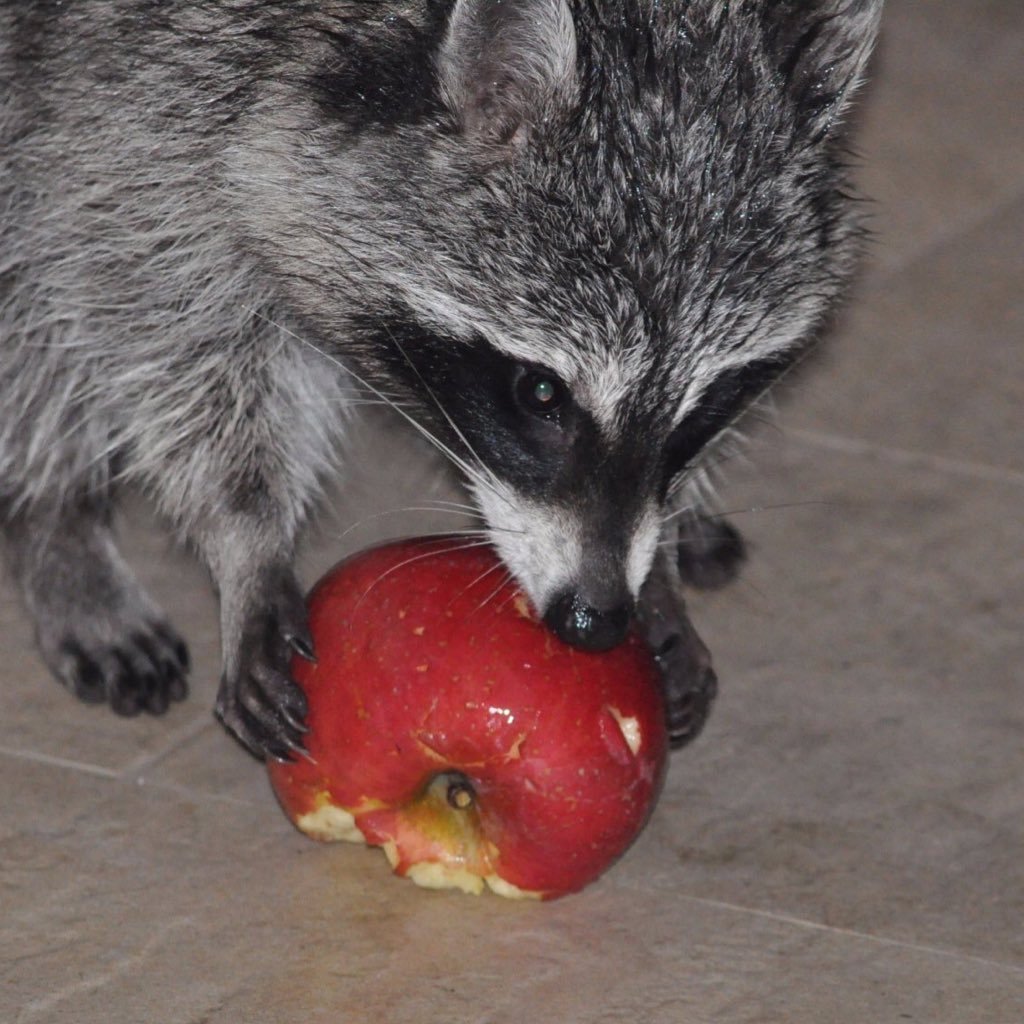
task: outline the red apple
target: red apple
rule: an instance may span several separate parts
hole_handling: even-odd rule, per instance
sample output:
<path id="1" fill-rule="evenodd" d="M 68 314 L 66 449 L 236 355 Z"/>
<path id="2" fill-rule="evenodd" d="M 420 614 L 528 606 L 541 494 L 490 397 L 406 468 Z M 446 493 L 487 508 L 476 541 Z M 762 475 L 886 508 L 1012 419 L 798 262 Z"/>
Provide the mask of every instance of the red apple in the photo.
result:
<path id="1" fill-rule="evenodd" d="M 270 779 L 283 809 L 302 832 L 321 840 L 347 839 L 382 847 L 396 872 L 421 884 L 480 892 L 485 884 L 502 895 L 550 898 L 581 889 L 609 867 L 639 835 L 653 807 L 667 766 L 667 736 L 657 668 L 645 642 L 635 633 L 616 649 L 601 654 L 584 653 L 562 643 L 540 623 L 491 548 L 444 538 L 394 542 L 356 555 L 330 571 L 312 591 L 309 606 L 317 663 L 296 659 L 292 668 L 309 701 L 308 760 L 269 764 Z"/>

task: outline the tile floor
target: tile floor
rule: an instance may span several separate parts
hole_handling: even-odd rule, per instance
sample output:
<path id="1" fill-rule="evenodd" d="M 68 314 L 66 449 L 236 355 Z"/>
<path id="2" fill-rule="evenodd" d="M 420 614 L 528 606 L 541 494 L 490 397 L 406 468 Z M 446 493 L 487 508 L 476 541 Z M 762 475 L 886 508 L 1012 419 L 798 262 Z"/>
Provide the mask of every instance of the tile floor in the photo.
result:
<path id="1" fill-rule="evenodd" d="M 143 518 L 126 525 L 127 551 L 191 642 L 196 664 L 193 698 L 162 721 L 124 721 L 76 704 L 47 678 L 33 655 L 29 628 L 9 586 L 0 588 L 0 1021 L 22 1024 L 282 1024 L 286 1022 L 657 1024 L 817 1024 L 916 1021 L 926 1024 L 1016 1024 L 1024 1019 L 1024 174 L 1024 7 L 1019 0 L 889 0 L 885 37 L 859 119 L 862 186 L 876 199 L 872 257 L 827 349 L 728 478 L 721 500 L 750 538 L 754 556 L 742 583 L 693 603 L 695 617 L 715 652 L 724 691 L 701 742 L 675 757 L 657 817 L 625 860 L 585 894 L 543 907 L 425 892 L 390 876 L 378 852 L 316 846 L 293 832 L 275 806 L 261 771 L 210 720 L 217 666 L 215 608 L 201 573 Z M 307 579 L 343 552 L 382 536 L 444 527 L 421 516 L 366 517 L 449 489 L 432 457 L 401 432 L 366 434 L 360 459 L 390 472 L 361 472 L 305 554 Z"/>

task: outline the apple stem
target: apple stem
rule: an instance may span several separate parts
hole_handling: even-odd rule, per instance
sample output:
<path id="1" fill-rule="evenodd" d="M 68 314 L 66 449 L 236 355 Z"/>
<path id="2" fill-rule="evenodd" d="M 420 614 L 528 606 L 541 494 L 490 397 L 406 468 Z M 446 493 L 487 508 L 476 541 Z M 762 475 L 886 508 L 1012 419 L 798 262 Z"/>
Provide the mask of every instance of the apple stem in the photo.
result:
<path id="1" fill-rule="evenodd" d="M 450 782 L 446 793 L 448 804 L 458 810 L 468 810 L 475 802 L 475 793 L 469 782 L 465 778 Z"/>

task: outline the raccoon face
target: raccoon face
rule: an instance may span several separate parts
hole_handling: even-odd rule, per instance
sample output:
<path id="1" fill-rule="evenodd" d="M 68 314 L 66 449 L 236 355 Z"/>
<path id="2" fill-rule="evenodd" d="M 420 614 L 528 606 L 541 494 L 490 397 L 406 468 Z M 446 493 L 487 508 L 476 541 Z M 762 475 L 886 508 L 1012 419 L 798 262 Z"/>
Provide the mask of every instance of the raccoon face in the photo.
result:
<path id="1" fill-rule="evenodd" d="M 406 387 L 467 464 L 471 485 L 497 548 L 538 609 L 565 639 L 600 650 L 620 641 L 657 550 L 668 493 L 737 414 L 796 359 L 806 338 L 843 284 L 855 242 L 832 136 L 833 125 L 862 69 L 878 19 L 880 0 L 821 0 L 803 4 L 614 3 L 614 18 L 581 1 L 515 0 L 500 5 L 458 0 L 436 58 L 440 121 L 402 129 L 406 140 L 419 140 L 422 169 L 390 167 L 374 193 L 405 221 L 402 252 L 392 250 L 387 274 L 398 300 L 375 319 L 368 359 Z"/>
<path id="2" fill-rule="evenodd" d="M 425 331 L 420 324 L 390 321 L 378 337 L 377 350 L 391 352 L 386 380 L 403 382 L 425 418 L 464 464 L 467 481 L 488 524 L 490 539 L 535 606 L 565 639 L 593 651 L 616 645 L 624 638 L 637 594 L 649 570 L 660 531 L 659 499 L 664 491 L 665 459 L 650 455 L 662 446 L 655 421 L 643 425 L 644 436 L 623 437 L 597 416 L 584 379 L 566 377 L 541 364 L 516 359 L 481 336 L 465 341 Z"/>
<path id="3" fill-rule="evenodd" d="M 495 545 L 534 603 L 564 637 L 581 646 L 606 647 L 620 640 L 658 545 L 667 494 L 738 412 L 788 366 L 843 284 L 856 246 L 834 130 L 871 47 L 882 0 L 812 0 L 780 3 L 660 2 L 653 0 L 456 0 L 444 17 L 407 29 L 431 69 L 409 90 L 393 53 L 375 54 L 373 33 L 335 55 L 365 78 L 381 66 L 388 102 L 354 107 L 346 90 L 337 122 L 313 134 L 279 133 L 280 145 L 324 146 L 288 161 L 288 169 L 332 165 L 335 175 L 309 177 L 301 211 L 274 236 L 288 239 L 305 262 L 283 273 L 295 281 L 297 305 L 322 338 L 344 337 L 343 353 L 391 391 L 401 387 L 462 461 Z M 296 208 L 291 180 L 284 172 L 276 209 Z M 311 219 L 309 196 L 322 199 Z"/>
<path id="4" fill-rule="evenodd" d="M 622 359 L 580 360 L 574 368 L 557 370 L 506 352 L 481 334 L 467 340 L 428 329 L 417 320 L 373 320 L 378 378 L 393 389 L 398 385 L 458 461 L 487 523 L 490 539 L 541 615 L 564 640 L 587 650 L 602 650 L 621 642 L 658 547 L 667 498 L 674 484 L 686 475 L 705 446 L 771 372 L 767 366 L 746 364 L 742 373 L 725 372 L 692 403 L 683 401 L 659 360 L 631 368 Z"/>

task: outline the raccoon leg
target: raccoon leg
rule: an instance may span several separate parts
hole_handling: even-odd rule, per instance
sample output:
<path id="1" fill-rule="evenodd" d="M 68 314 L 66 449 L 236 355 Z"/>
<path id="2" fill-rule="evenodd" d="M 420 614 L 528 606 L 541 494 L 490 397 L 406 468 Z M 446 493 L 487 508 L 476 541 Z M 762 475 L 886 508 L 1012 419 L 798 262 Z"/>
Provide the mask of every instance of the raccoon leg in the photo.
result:
<path id="1" fill-rule="evenodd" d="M 695 588 L 708 590 L 721 588 L 735 579 L 746 556 L 746 545 L 740 532 L 722 517 L 713 518 L 699 511 L 686 511 L 678 520 L 679 536 L 677 554 L 677 565 L 679 573 L 685 583 Z"/>
<path id="2" fill-rule="evenodd" d="M 718 687 L 710 653 L 690 621 L 682 591 L 683 582 L 669 555 L 660 553 L 640 595 L 638 615 L 661 670 L 670 743 L 673 748 L 677 749 L 693 741 L 703 729 L 710 712 Z"/>
<path id="3" fill-rule="evenodd" d="M 293 344 L 291 334 L 256 316 L 238 332 L 239 339 L 212 346 L 208 353 L 189 348 L 178 375 L 189 383 L 191 415 L 182 419 L 180 397 L 164 410 L 160 432 L 151 439 L 142 434 L 135 444 L 142 453 L 158 449 L 167 434 L 178 438 L 172 449 L 164 444 L 159 461 L 137 463 L 135 470 L 165 516 L 178 526 L 208 567 L 219 598 L 223 671 L 213 712 L 226 730 L 256 757 L 288 760 L 302 753 L 306 699 L 290 673 L 293 655 L 313 659 L 304 595 L 293 570 L 296 539 L 318 483 L 318 469 L 329 465 L 342 430 L 347 395 L 344 377 L 306 346 Z"/>
<path id="4" fill-rule="evenodd" d="M 30 513 L 20 512 L 5 519 L 3 530 L 7 560 L 34 622 L 37 642 L 44 661 L 63 684 L 85 703 L 107 703 L 119 715 L 132 716 L 144 711 L 156 715 L 164 713 L 171 702 L 183 700 L 187 694 L 188 650 L 121 558 L 112 537 L 109 502 L 88 497 Z"/>

